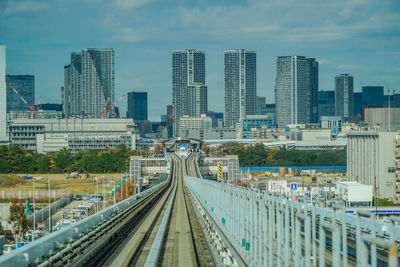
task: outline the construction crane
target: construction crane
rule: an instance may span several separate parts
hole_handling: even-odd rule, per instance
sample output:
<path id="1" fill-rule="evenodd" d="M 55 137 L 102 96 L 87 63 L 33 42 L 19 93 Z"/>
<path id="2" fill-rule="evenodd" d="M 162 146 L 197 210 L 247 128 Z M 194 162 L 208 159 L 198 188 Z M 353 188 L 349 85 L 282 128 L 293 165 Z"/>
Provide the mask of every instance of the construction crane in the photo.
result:
<path id="1" fill-rule="evenodd" d="M 125 96 L 126 98 L 126 94 L 124 94 L 116 100 L 115 103 L 112 103 L 110 98 L 108 95 L 106 102 L 102 111 L 100 111 L 100 114 L 103 118 L 106 111 L 106 118 L 109 118 L 111 112 L 113 112 L 116 118 L 119 118 L 119 114 L 118 116 L 115 112 L 115 107 Z"/>
<path id="2" fill-rule="evenodd" d="M 25 105 L 28 106 L 29 110 L 30 110 L 31 118 L 33 113 L 35 114 L 35 119 L 37 119 L 37 113 L 40 105 L 41 99 L 42 98 L 41 96 L 38 105 L 32 104 L 34 105 L 30 105 L 23 97 L 13 86 L 10 82 L 9 84 L 9 87 L 13 90 Z"/>

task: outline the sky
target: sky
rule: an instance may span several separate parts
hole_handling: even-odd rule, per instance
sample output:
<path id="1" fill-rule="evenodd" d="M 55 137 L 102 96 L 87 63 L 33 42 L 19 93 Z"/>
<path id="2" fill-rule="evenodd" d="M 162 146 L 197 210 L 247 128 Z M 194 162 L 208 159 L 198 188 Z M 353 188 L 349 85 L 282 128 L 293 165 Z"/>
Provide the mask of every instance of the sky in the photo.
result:
<path id="1" fill-rule="evenodd" d="M 115 48 L 115 92 L 116 98 L 129 91 L 147 91 L 149 100 L 149 120 L 160 121 L 160 115 L 166 113 L 166 105 L 172 104 L 172 51 L 189 48 L 206 51 L 206 78 L 209 110 L 224 112 L 224 99 L 223 54 L 225 50 L 236 49 L 256 50 L 257 54 L 257 95 L 266 97 L 268 103 L 273 103 L 275 98 L 274 92 L 276 73 L 276 60 L 278 56 L 297 55 L 316 58 L 319 63 L 319 90 L 334 90 L 334 76 L 343 73 L 354 75 L 354 90 L 359 92 L 364 85 L 386 85 L 400 92 L 400 0 L 249 0 L 199 0 L 195 1 L 183 0 L 36 0 L 28 1 L 0 0 L 0 43 L 5 44 L 7 51 L 7 74 L 35 74 L 36 99 L 42 96 L 42 103 L 51 102 L 61 103 L 61 86 L 65 83 L 63 66 L 69 64 L 71 52 L 91 47 Z M 126 100 L 120 102 L 121 113 L 126 114 Z"/>

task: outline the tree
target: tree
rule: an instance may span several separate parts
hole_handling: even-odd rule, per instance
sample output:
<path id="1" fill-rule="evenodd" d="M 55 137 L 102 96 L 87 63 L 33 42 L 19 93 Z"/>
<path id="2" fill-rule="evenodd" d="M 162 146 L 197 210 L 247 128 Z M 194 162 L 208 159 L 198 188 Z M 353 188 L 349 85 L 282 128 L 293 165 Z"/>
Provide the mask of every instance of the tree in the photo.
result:
<path id="1" fill-rule="evenodd" d="M 14 230 L 14 232 L 18 238 L 14 238 L 18 241 L 22 241 L 23 234 L 27 232 L 29 228 L 29 227 L 26 214 L 24 212 L 24 206 L 21 204 L 14 201 L 11 205 L 10 208 L 10 212 L 9 221 L 12 225 Z"/>

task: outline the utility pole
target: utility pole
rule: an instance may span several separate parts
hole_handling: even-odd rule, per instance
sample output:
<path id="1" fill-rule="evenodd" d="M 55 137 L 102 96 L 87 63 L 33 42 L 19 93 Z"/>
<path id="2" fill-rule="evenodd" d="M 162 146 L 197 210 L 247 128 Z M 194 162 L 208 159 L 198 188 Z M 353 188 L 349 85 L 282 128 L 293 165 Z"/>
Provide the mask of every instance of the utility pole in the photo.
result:
<path id="1" fill-rule="evenodd" d="M 48 197 L 49 205 L 49 233 L 53 232 L 52 231 L 52 220 L 51 207 L 51 203 L 50 188 L 50 179 L 48 176 L 48 191 L 49 199 Z"/>
<path id="2" fill-rule="evenodd" d="M 34 179 L 32 179 L 33 187 L 33 228 L 34 232 L 32 234 L 32 243 L 34 240 L 34 234 L 36 229 L 36 225 L 35 214 L 36 216 L 35 207 L 35 188 Z"/>

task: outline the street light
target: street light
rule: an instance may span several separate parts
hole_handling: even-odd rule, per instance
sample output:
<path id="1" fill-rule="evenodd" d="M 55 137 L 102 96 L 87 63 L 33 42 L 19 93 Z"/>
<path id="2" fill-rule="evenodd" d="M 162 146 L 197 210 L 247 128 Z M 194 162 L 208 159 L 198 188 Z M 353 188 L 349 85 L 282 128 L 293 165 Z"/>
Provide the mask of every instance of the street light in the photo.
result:
<path id="1" fill-rule="evenodd" d="M 98 178 L 96 177 L 94 177 L 94 179 L 96 182 L 97 187 L 96 194 L 96 213 L 97 213 L 99 209 L 98 205 L 99 201 L 98 188 Z"/>

